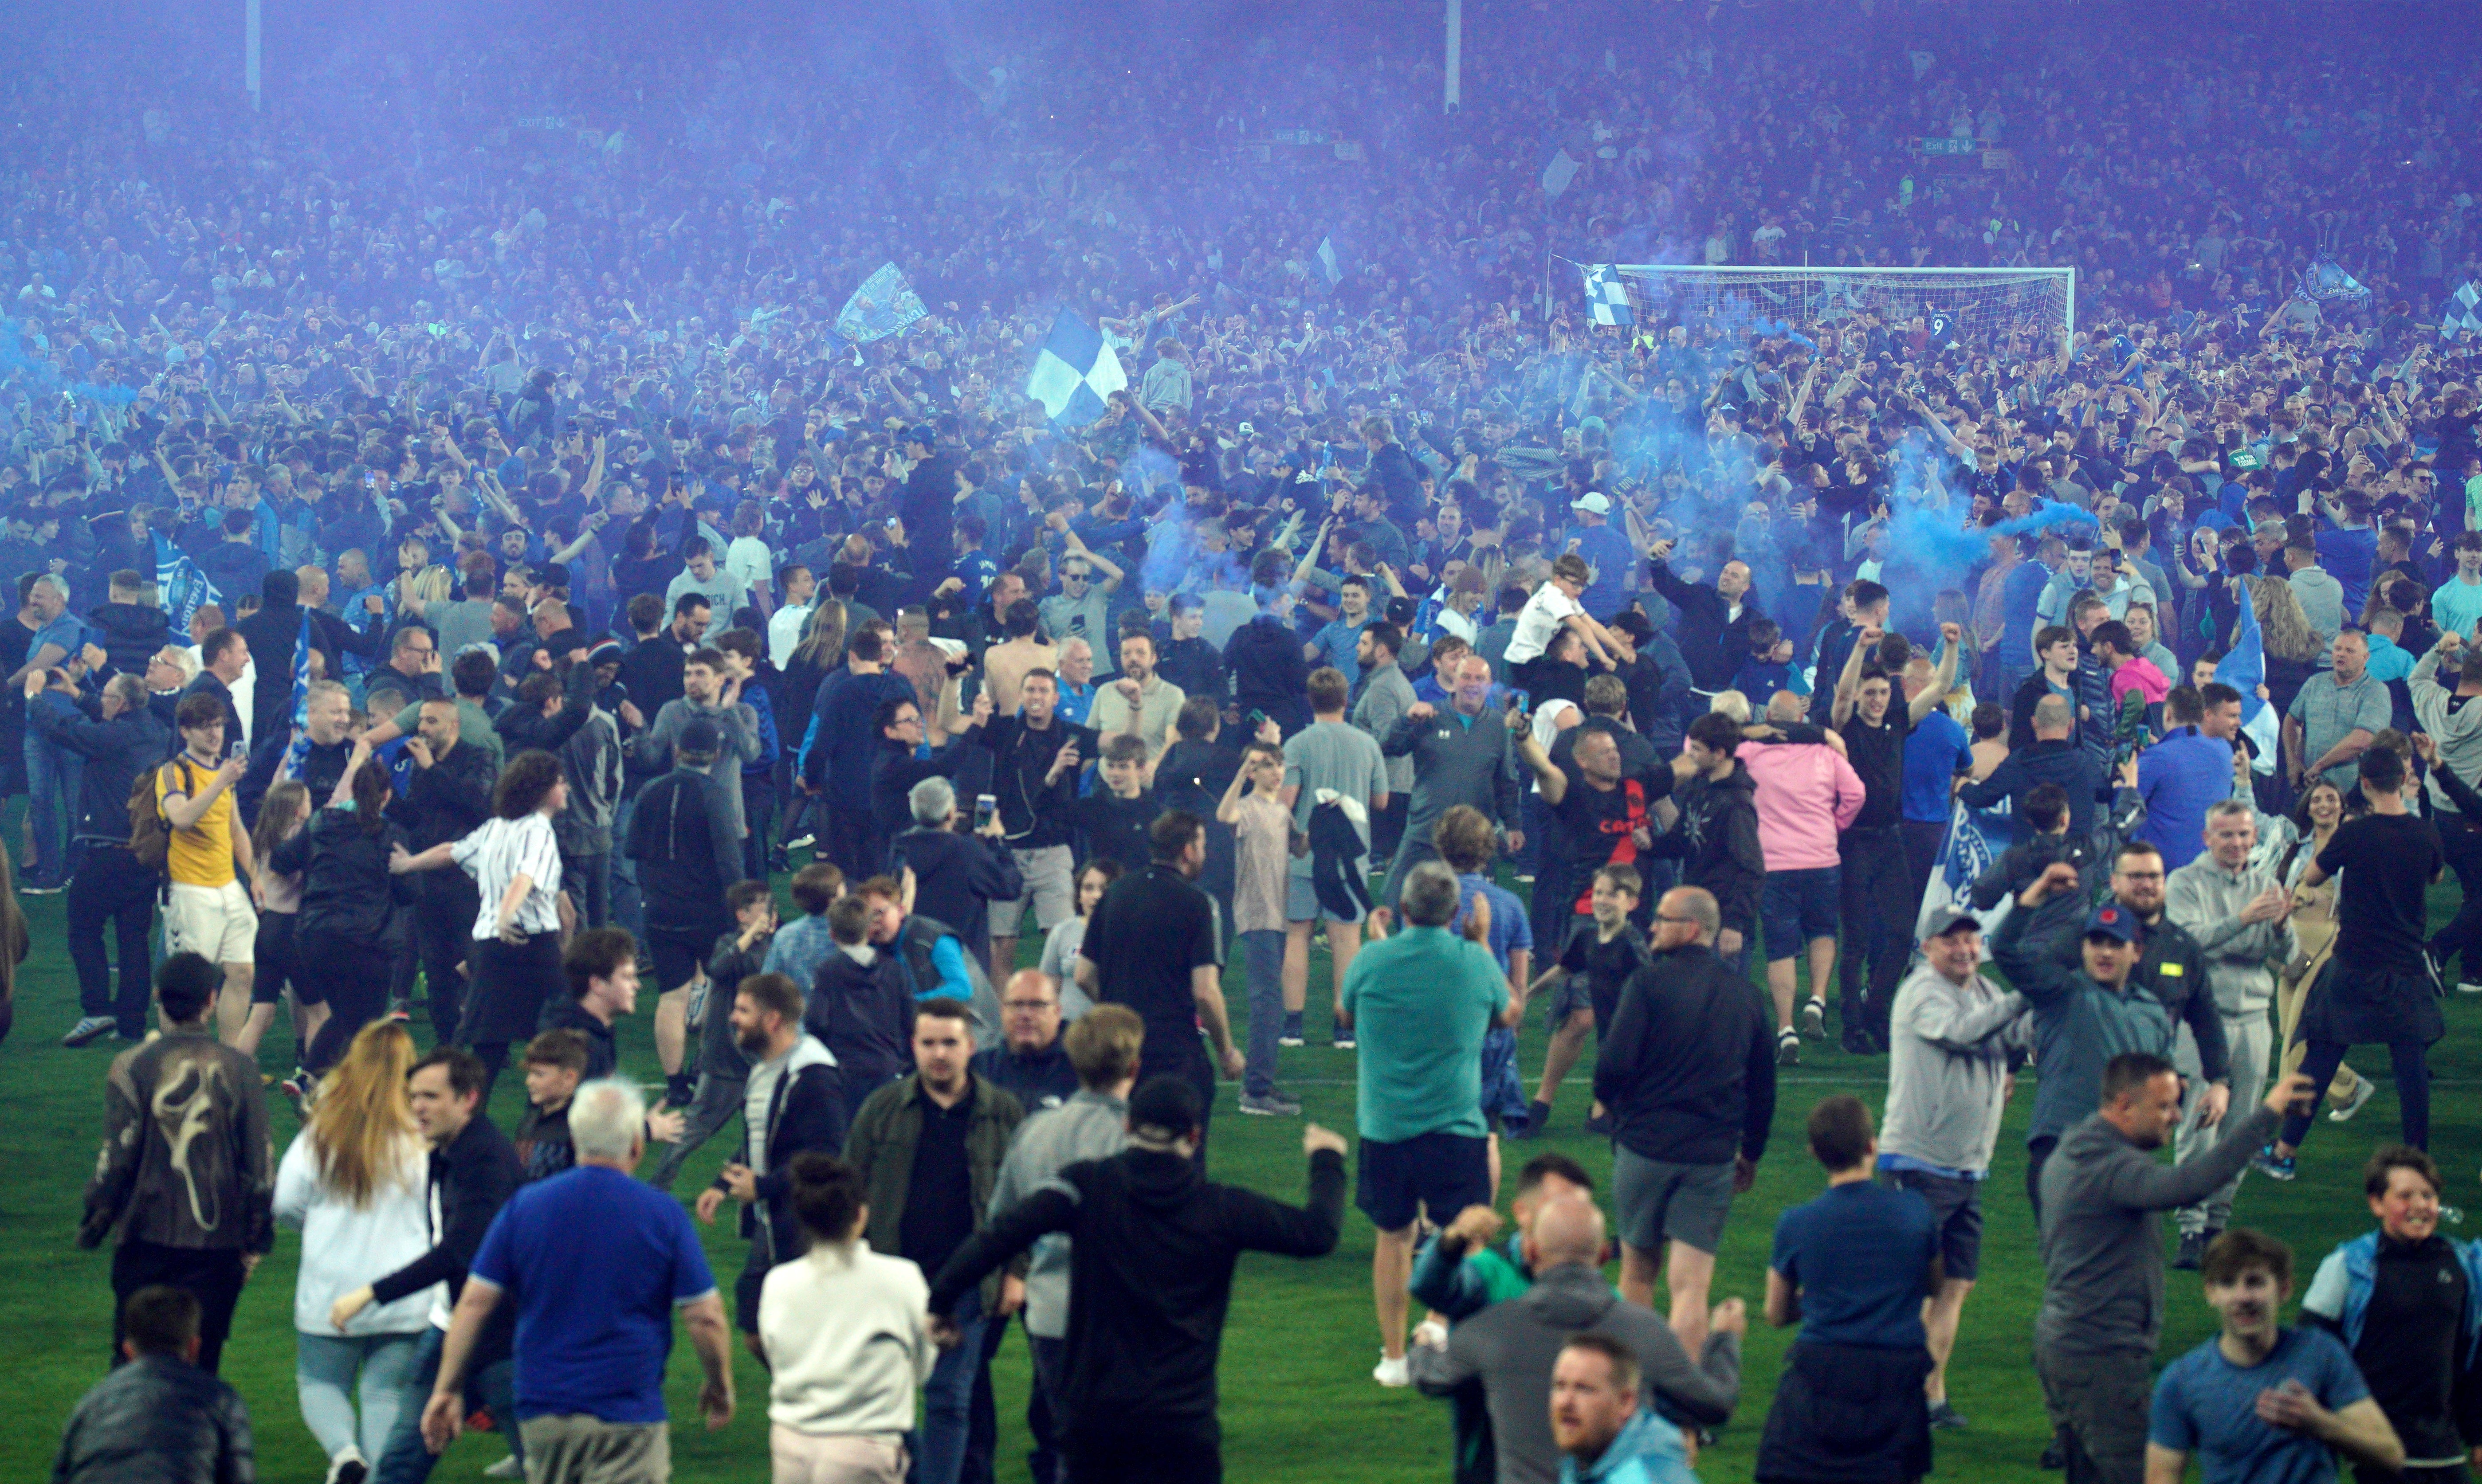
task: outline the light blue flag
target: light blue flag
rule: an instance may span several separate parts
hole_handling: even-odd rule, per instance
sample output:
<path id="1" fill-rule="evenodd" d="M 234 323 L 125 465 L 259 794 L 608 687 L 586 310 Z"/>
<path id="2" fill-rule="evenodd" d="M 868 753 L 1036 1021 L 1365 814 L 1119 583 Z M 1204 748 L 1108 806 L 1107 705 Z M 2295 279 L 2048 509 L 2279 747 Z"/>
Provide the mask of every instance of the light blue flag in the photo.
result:
<path id="1" fill-rule="evenodd" d="M 927 308 L 891 261 L 874 272 L 851 296 L 834 322 L 837 333 L 858 346 L 895 334 L 927 316 Z"/>
<path id="2" fill-rule="evenodd" d="M 1025 394 L 1042 404 L 1049 418 L 1066 426 L 1082 426 L 1097 419 L 1105 409 L 1110 393 L 1127 387 L 1127 378 L 1115 351 L 1096 330 L 1071 310 L 1061 310 L 1030 373 Z"/>
<path id="3" fill-rule="evenodd" d="M 2266 672 L 2262 635 L 2252 601 L 2239 602 L 2233 641 L 2229 652 L 2217 663 L 2214 679 L 2238 690 L 2242 698 L 2242 730 L 2258 748 L 2253 767 L 2259 773 L 2272 774 L 2278 753 L 2281 721 L 2273 707 L 2256 693 L 2265 682 Z"/>
<path id="4" fill-rule="evenodd" d="M 175 636 L 186 636 L 198 610 L 208 603 L 221 603 L 221 595 L 193 560 L 159 534 L 154 535 L 157 555 L 157 581 L 160 602 Z"/>

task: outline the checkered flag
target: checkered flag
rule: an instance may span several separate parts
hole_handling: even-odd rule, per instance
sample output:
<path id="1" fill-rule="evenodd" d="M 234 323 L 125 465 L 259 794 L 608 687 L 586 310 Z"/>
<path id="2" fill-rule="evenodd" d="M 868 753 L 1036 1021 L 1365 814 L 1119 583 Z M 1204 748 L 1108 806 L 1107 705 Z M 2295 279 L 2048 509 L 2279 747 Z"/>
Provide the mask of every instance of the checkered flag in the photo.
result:
<path id="1" fill-rule="evenodd" d="M 1071 311 L 1064 310 L 1057 317 L 1032 370 L 1026 389 L 1028 397 L 1042 404 L 1050 418 L 1067 426 L 1083 426 L 1101 416 L 1110 394 L 1129 384 L 1117 355 L 1096 330 Z"/>
<path id="2" fill-rule="evenodd" d="M 2482 290 L 2469 280 L 2451 296 L 2445 307 L 2440 332 L 2442 340 L 2453 340 L 2461 333 L 2469 331 L 2482 333 Z"/>
<path id="3" fill-rule="evenodd" d="M 1634 325 L 1634 316 L 1624 282 L 1616 264 L 1596 264 L 1580 266 L 1593 323 L 1601 325 L 1624 326 Z"/>

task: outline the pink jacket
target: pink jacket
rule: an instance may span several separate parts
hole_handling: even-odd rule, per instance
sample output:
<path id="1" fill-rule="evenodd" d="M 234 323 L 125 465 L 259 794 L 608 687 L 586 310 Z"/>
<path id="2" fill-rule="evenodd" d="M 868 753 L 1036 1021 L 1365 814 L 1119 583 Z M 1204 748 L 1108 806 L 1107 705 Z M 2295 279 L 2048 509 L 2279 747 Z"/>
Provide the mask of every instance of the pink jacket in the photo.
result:
<path id="1" fill-rule="evenodd" d="M 2169 682 L 2157 665 L 2143 657 L 2135 657 L 2110 675 L 2110 694 L 2115 703 L 2122 701 L 2127 691 L 2133 689 L 2139 690 L 2148 704 L 2162 704 L 2168 699 Z"/>
<path id="2" fill-rule="evenodd" d="M 1860 814 L 1866 796 L 1863 783 L 1840 752 L 1826 744 L 1744 742 L 1735 752 L 1755 781 L 1758 834 L 1767 872 L 1831 868 L 1839 864 L 1837 836 Z"/>

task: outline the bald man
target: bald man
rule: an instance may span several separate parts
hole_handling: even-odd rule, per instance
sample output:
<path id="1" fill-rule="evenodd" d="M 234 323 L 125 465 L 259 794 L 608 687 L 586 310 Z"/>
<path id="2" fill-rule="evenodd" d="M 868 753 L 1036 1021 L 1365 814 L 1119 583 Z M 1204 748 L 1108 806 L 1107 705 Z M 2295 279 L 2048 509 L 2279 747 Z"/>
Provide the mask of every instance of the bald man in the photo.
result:
<path id="1" fill-rule="evenodd" d="M 1663 1399 L 1667 1413 L 1711 1427 L 1723 1425 L 1738 1400 L 1745 1305 L 1736 1297 L 1715 1307 L 1711 1333 L 1695 1363 L 1664 1319 L 1612 1292 L 1598 1269 L 1606 1231 L 1601 1212 L 1586 1194 L 1548 1199 L 1536 1212 L 1521 1248 L 1536 1281 L 1526 1293 L 1494 1305 L 1451 1329 L 1445 1346 L 1415 1345 L 1411 1355 L 1413 1382 L 1428 1394 L 1445 1395 L 1471 1379 L 1483 1384 L 1497 1449 L 1497 1478 L 1505 1484 L 1552 1484 L 1560 1476 L 1560 1455 L 1549 1426 L 1549 1376 L 1558 1352 L 1571 1337 L 1587 1330 L 1611 1335 L 1639 1357 L 1646 1395 Z"/>
<path id="2" fill-rule="evenodd" d="M 2071 838 L 2085 840 L 2095 824 L 2095 807 L 2103 780 L 2102 768 L 2075 738 L 2076 722 L 2070 702 L 2059 695 L 2046 695 L 2032 709 L 2033 742 L 2013 751 L 1986 779 L 1962 786 L 1957 796 L 1970 808 L 1986 808 L 2011 798 L 2020 842 L 2035 834 L 2025 804 L 2025 796 L 2043 783 L 2056 783 L 2068 794 Z"/>

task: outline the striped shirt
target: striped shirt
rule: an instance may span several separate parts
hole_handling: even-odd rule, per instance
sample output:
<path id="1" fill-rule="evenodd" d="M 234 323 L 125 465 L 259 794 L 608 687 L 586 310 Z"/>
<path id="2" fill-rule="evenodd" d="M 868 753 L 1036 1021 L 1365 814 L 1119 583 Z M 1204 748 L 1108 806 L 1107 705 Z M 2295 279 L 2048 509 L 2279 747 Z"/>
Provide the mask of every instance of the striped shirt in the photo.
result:
<path id="1" fill-rule="evenodd" d="M 550 820 L 538 811 L 515 820 L 493 818 L 462 838 L 454 846 L 451 858 L 476 881 L 482 903 L 471 936 L 478 942 L 495 937 L 500 902 L 516 875 L 525 874 L 532 886 L 515 913 L 515 925 L 527 935 L 559 930 L 556 898 L 562 877 L 561 858 Z"/>

